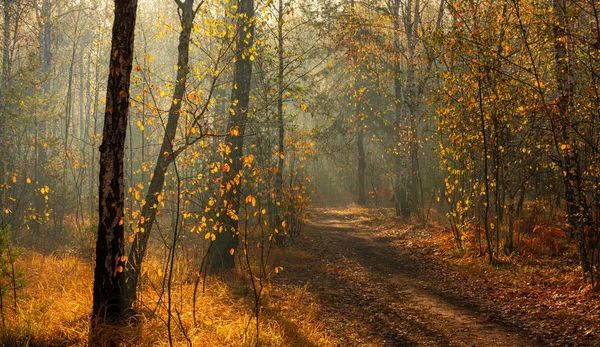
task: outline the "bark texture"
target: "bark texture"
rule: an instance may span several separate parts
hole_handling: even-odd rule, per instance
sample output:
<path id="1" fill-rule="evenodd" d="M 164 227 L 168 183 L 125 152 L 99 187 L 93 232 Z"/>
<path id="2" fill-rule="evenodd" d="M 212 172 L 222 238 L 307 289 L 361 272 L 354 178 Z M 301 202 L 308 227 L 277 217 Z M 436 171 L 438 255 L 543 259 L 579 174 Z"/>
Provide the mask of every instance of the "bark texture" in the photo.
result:
<path id="1" fill-rule="evenodd" d="M 121 322 L 125 308 L 124 301 L 125 281 L 124 270 L 126 259 L 124 252 L 124 225 L 123 221 L 124 193 L 123 163 L 124 149 L 128 119 L 130 79 L 132 64 L 137 4 L 137 0 L 116 0 L 115 5 L 110 62 L 102 143 L 100 147 L 99 196 L 99 217 L 94 276 L 92 323 L 113 322 Z"/>

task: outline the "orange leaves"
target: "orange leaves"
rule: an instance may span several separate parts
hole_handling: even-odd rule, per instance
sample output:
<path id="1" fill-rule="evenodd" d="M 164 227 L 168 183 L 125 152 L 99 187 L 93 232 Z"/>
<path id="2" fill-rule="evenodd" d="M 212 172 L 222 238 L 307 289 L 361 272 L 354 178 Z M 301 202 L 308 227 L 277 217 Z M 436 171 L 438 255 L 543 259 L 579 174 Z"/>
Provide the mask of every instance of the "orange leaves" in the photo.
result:
<path id="1" fill-rule="evenodd" d="M 251 168 L 254 160 L 254 155 L 252 154 L 248 154 L 250 155 L 244 156 L 243 160 L 244 164 L 244 167 Z"/>
<path id="2" fill-rule="evenodd" d="M 253 207 L 255 207 L 257 202 L 253 195 L 249 195 L 247 197 L 246 195 L 245 202 L 247 204 L 251 203 Z"/>
<path id="3" fill-rule="evenodd" d="M 193 102 L 197 102 L 199 101 L 199 97 L 197 93 L 196 92 L 192 92 L 187 95 L 187 97 L 188 101 Z"/>
<path id="4" fill-rule="evenodd" d="M 525 231 L 516 233 L 516 247 L 518 252 L 523 255 L 560 255 L 567 247 L 566 233 L 562 229 L 554 227 L 540 225 L 536 225 L 530 233 Z"/>

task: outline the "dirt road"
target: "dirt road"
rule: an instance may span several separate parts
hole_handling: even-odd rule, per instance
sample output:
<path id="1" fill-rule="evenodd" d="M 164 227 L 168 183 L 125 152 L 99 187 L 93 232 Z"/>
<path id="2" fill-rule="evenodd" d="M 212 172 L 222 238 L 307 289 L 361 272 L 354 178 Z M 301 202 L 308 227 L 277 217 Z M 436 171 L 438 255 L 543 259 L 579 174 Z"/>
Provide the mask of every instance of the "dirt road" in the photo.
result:
<path id="1" fill-rule="evenodd" d="M 292 247 L 301 251 L 291 252 L 285 263 L 286 272 L 276 280 L 282 285 L 305 286 L 317 299 L 321 308 L 320 318 L 326 321 L 329 332 L 344 346 L 536 346 L 542 345 L 531 336 L 515 327 L 489 320 L 490 312 L 481 313 L 479 304 L 460 291 L 460 286 L 452 286 L 453 279 L 448 277 L 440 266 L 413 251 L 392 245 L 389 240 L 367 223 L 370 217 L 341 210 L 317 209 L 308 223 L 304 236 Z"/>

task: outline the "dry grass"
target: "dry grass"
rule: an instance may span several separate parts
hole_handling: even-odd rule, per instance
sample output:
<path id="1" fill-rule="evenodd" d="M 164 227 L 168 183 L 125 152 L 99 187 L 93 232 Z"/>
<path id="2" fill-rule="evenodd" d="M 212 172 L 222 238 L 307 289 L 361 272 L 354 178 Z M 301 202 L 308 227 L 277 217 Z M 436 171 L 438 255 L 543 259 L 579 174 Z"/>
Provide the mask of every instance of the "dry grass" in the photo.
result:
<path id="1" fill-rule="evenodd" d="M 238 272 L 225 281 L 212 278 L 208 280 L 205 292 L 198 292 L 196 316 L 197 321 L 194 325 L 192 302 L 194 283 L 189 278 L 189 266 L 181 264 L 177 267 L 173 290 L 172 331 L 174 345 L 215 346 L 329 346 L 338 345 L 325 332 L 323 325 L 316 316 L 316 302 L 304 288 L 267 286 L 263 296 L 259 338 L 257 342 L 254 321 L 249 325 L 253 298 L 246 274 Z M 12 302 L 5 293 L 4 304 L 5 326 L 0 328 L 0 346 L 84 346 L 88 344 L 92 295 L 92 283 L 93 269 L 91 261 L 81 259 L 73 255 L 47 256 L 31 251 L 25 251 L 19 259 L 18 265 L 23 271 L 24 287 L 18 290 L 19 300 L 16 314 L 11 310 Z M 163 346 L 169 344 L 166 322 L 167 315 L 165 303 L 166 295 L 159 301 L 162 288 L 158 285 L 162 279 L 159 269 L 163 266 L 156 259 L 149 259 L 147 272 L 142 291 L 142 307 L 138 323 L 122 328 L 107 326 L 100 329 L 101 343 L 108 345 L 111 340 L 119 340 L 121 346 Z"/>

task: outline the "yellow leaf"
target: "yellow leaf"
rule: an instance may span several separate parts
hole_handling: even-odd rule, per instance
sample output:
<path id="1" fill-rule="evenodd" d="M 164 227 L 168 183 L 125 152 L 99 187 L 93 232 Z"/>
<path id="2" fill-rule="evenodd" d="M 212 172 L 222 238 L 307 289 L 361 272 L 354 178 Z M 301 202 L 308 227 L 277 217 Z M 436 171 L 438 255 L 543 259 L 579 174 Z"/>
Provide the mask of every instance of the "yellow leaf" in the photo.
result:
<path id="1" fill-rule="evenodd" d="M 235 251 L 232 247 L 229 252 L 231 255 L 234 255 Z"/>

